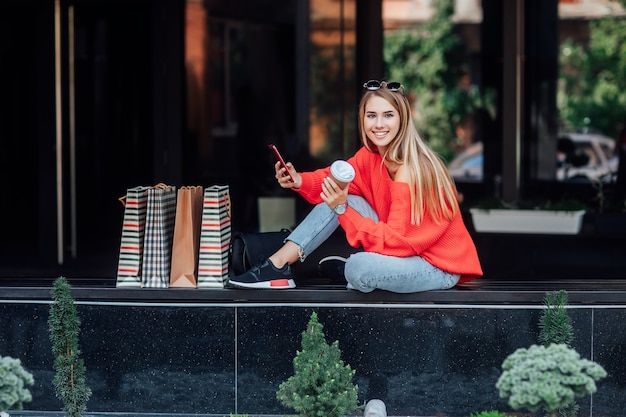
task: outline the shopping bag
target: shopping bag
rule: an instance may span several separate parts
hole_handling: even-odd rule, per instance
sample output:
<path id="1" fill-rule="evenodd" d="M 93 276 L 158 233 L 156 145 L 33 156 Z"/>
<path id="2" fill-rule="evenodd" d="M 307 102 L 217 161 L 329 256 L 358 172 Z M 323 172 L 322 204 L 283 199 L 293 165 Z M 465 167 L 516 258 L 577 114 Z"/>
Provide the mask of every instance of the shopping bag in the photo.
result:
<path id="1" fill-rule="evenodd" d="M 176 187 L 172 186 L 154 187 L 148 190 L 148 195 L 146 211 L 146 224 L 144 238 L 144 251 L 142 261 L 142 287 L 153 288 L 167 288 L 169 284 L 172 245 L 176 207 Z"/>
<path id="2" fill-rule="evenodd" d="M 177 202 L 171 260 L 171 269 L 169 287 L 197 287 L 197 274 L 199 247 L 200 230 L 201 226 L 203 195 L 203 186 L 186 186 L 178 189 L 177 196 Z"/>
<path id="3" fill-rule="evenodd" d="M 228 280 L 228 266 L 231 235 L 231 214 L 229 186 L 225 185 L 215 185 L 204 189 L 203 207 L 198 270 L 198 288 L 223 288 Z"/>
<path id="4" fill-rule="evenodd" d="M 148 186 L 138 186 L 127 190 L 127 194 L 119 199 L 124 206 L 124 210 L 121 239 L 118 264 L 116 286 L 119 287 L 141 287 L 141 276 L 142 260 L 146 219 L 146 213 L 148 190 L 152 187 Z"/>

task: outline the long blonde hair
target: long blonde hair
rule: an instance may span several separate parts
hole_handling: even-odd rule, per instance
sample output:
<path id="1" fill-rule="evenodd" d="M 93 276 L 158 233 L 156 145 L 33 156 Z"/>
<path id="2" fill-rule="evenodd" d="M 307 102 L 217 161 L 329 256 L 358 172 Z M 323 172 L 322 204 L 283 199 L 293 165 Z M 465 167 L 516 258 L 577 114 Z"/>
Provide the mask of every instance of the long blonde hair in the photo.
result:
<path id="1" fill-rule="evenodd" d="M 397 136 L 389 143 L 385 155 L 381 155 L 384 160 L 400 164 L 405 164 L 409 175 L 409 181 L 412 211 L 411 216 L 411 223 L 419 225 L 423 219 L 425 212 L 429 212 L 436 223 L 441 223 L 445 217 L 449 222 L 456 216 L 459 210 L 457 199 L 457 192 L 454 182 L 450 176 L 446 167 L 439 155 L 435 153 L 419 135 L 412 120 L 410 103 L 406 96 L 400 91 L 391 91 L 385 87 L 375 90 L 368 90 L 364 92 L 359 107 L 359 131 L 365 147 L 372 152 L 378 152 L 377 148 L 367 137 L 364 127 L 365 107 L 369 99 L 375 96 L 385 99 L 398 111 L 400 119 L 400 126 Z"/>

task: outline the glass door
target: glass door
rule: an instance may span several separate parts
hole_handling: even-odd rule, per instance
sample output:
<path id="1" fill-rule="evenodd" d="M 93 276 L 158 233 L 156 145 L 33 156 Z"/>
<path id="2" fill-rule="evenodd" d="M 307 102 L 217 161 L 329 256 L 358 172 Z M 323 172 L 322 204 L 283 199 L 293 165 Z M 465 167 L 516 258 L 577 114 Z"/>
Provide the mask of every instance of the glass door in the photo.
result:
<path id="1" fill-rule="evenodd" d="M 0 171 L 5 184 L 4 225 L 0 238 L 0 278 L 3 282 L 30 285 L 64 275 L 71 279 L 114 283 L 123 207 L 118 200 L 128 187 L 153 182 L 152 117 L 152 7 L 150 1 L 52 1 L 42 2 L 0 2 L 0 26 L 4 35 L 0 39 L 0 79 L 6 93 L 0 118 L 3 127 L 1 132 Z"/>
<path id="2" fill-rule="evenodd" d="M 57 264 L 56 213 L 55 92 L 54 39 L 54 2 L 0 2 L 0 9 L 0 81 L 3 93 L 0 115 L 0 175 L 3 184 L 2 209 L 3 226 L 0 235 L 0 276 L 19 277 L 30 272 L 38 265 L 53 265 Z"/>
<path id="3" fill-rule="evenodd" d="M 69 149 L 64 162 L 68 178 L 64 181 L 66 254 L 65 265 L 79 274 L 98 277 L 114 278 L 117 264 L 123 207 L 118 198 L 124 195 L 128 187 L 153 183 L 153 155 L 152 114 L 153 110 L 152 59 L 152 9 L 149 1 L 92 1 L 76 0 L 67 6 L 67 66 L 64 93 L 68 96 L 65 103 L 67 128 L 63 138 Z"/>

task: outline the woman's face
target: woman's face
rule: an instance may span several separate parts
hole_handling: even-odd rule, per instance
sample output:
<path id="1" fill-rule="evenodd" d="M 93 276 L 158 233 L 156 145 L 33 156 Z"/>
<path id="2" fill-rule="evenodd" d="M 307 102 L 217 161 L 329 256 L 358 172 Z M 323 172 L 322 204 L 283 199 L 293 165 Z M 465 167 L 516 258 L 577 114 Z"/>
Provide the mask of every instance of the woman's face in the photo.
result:
<path id="1" fill-rule="evenodd" d="M 386 148 L 397 135 L 400 127 L 400 119 L 398 111 L 388 101 L 381 97 L 373 96 L 365 103 L 363 125 L 367 138 L 376 146 L 382 155 Z"/>

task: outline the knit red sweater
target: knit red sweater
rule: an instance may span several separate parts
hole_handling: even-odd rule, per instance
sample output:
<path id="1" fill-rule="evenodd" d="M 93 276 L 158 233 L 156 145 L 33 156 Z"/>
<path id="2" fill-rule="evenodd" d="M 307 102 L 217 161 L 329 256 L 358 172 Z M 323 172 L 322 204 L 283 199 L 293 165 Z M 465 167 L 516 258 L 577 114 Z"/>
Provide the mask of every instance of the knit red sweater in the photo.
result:
<path id="1" fill-rule="evenodd" d="M 400 257 L 419 255 L 433 265 L 447 272 L 461 275 L 459 283 L 475 279 L 483 275 L 475 245 L 464 224 L 461 214 L 457 214 L 452 221 L 442 220 L 439 224 L 426 212 L 420 226 L 411 224 L 411 206 L 409 185 L 404 182 L 393 182 L 383 164 L 381 156 L 362 147 L 349 161 L 355 169 L 356 176 L 349 189 L 349 193 L 364 197 L 378 214 L 379 222 L 375 223 L 372 219 L 362 217 L 357 211 L 350 207 L 338 220 L 345 231 L 348 242 L 352 247 L 362 247 L 365 251 Z M 298 191 L 309 203 L 317 204 L 323 202 L 320 196 L 322 181 L 328 176 L 330 167 L 311 172 L 301 173 L 302 183 Z"/>

